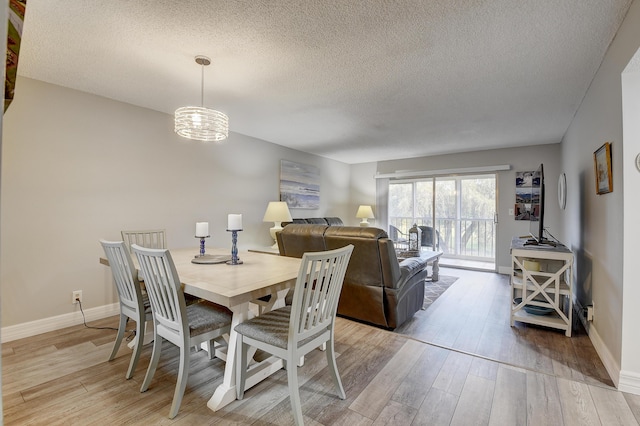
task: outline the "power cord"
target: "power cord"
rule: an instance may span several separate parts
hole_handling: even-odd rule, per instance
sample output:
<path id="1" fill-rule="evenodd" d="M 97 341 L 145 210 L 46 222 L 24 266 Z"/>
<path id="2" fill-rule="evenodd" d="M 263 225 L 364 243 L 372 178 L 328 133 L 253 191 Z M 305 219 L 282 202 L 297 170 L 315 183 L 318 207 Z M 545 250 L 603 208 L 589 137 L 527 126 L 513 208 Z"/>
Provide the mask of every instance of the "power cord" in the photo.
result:
<path id="1" fill-rule="evenodd" d="M 118 328 L 110 327 L 103 327 L 89 326 L 86 322 L 86 318 L 82 307 L 82 303 L 79 298 L 76 298 L 77 303 L 78 302 L 79 306 L 83 319 L 83 323 L 85 327 L 90 329 L 107 330 L 111 330 L 118 331 Z M 126 337 L 126 341 L 130 341 L 131 340 L 135 337 L 136 333 L 136 329 L 131 329 L 129 330 L 125 330 L 125 333 L 131 333 Z M 127 318 L 127 324 L 129 320 L 129 318 Z"/>

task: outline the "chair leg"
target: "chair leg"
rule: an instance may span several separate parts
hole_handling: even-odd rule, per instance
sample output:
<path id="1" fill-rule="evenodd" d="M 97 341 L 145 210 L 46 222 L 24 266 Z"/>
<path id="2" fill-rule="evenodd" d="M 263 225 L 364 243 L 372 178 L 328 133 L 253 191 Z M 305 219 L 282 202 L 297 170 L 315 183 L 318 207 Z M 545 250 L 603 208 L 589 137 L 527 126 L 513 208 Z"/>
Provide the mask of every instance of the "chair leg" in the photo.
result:
<path id="1" fill-rule="evenodd" d="M 140 392 L 145 392 L 148 388 L 156 370 L 160 355 L 163 338 L 155 334 L 153 346 L 152 355 Z"/>
<path id="2" fill-rule="evenodd" d="M 121 313 L 120 315 L 118 331 L 117 334 L 113 349 L 108 360 L 111 361 L 114 359 L 120 347 L 124 334 L 126 326 L 126 322 L 127 316 Z"/>
<path id="3" fill-rule="evenodd" d="M 288 365 L 293 366 L 293 368 L 287 369 L 288 383 L 292 412 L 296 425 L 302 425 L 304 424 L 301 405 L 298 382 L 295 354 L 290 350 L 288 357 Z"/>
<path id="4" fill-rule="evenodd" d="M 190 347 L 183 345 L 180 348 L 180 358 L 179 371 L 173 400 L 169 416 L 172 420 L 178 413 L 181 403 L 186 387 L 189 374 L 190 351 Z"/>
<path id="5" fill-rule="evenodd" d="M 346 399 L 346 394 L 344 390 L 338 370 L 336 361 L 335 356 L 334 343 L 333 339 L 328 340 L 328 345 L 326 345 L 326 353 L 328 365 L 335 384 L 336 385 L 337 393 L 340 399 Z"/>
<path id="6" fill-rule="evenodd" d="M 238 334 L 237 338 L 236 363 L 236 396 L 238 400 L 243 399 L 245 387 L 246 374 L 247 366 L 247 359 L 248 345 L 243 344 L 243 339 L 241 334 Z"/>
<path id="7" fill-rule="evenodd" d="M 136 340 L 131 359 L 129 367 L 126 375 L 126 379 L 130 379 L 132 377 L 140 357 L 141 352 L 144 344 L 144 336 L 145 322 L 144 317 L 138 319 L 136 325 Z"/>

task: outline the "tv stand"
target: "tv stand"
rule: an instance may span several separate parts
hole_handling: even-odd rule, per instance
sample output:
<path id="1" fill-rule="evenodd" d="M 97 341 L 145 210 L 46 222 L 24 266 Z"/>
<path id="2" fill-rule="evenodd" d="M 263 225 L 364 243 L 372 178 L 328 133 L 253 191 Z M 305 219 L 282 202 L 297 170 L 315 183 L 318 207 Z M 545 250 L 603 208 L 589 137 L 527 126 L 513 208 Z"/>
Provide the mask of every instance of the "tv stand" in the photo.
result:
<path id="1" fill-rule="evenodd" d="M 511 246 L 512 267 L 511 280 L 511 307 L 510 322 L 513 327 L 516 321 L 559 329 L 564 331 L 566 336 L 570 337 L 572 329 L 573 277 L 573 254 L 568 248 L 561 244 L 545 247 L 546 241 L 534 247 L 527 243 L 527 239 L 513 238 Z"/>

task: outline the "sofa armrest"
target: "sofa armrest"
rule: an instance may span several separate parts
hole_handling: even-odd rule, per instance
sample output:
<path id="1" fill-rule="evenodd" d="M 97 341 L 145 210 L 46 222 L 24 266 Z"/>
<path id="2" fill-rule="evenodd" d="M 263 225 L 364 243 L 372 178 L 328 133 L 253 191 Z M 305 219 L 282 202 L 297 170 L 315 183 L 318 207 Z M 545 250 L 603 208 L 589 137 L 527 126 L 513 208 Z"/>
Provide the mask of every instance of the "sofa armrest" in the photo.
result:
<path id="1" fill-rule="evenodd" d="M 401 288 L 415 276 L 427 268 L 427 260 L 420 258 L 407 258 L 400 263 L 400 269 L 401 275 L 400 279 L 396 282 L 393 288 Z"/>

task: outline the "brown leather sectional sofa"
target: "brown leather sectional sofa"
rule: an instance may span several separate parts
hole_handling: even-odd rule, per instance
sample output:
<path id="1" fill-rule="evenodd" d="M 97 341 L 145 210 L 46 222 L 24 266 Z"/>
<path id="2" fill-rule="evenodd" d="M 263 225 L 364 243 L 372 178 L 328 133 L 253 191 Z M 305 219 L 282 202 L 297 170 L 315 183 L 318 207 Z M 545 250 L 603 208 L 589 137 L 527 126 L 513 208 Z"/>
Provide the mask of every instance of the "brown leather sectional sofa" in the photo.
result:
<path id="1" fill-rule="evenodd" d="M 340 315 L 390 329 L 394 329 L 409 319 L 424 305 L 424 283 L 427 276 L 427 262 L 419 258 L 411 258 L 398 262 L 393 244 L 384 230 L 373 227 L 332 226 L 320 224 L 300 224 L 292 223 L 276 234 L 281 255 L 300 258 L 306 252 L 329 250 L 353 244 L 354 250 L 346 274 L 337 312 Z"/>

